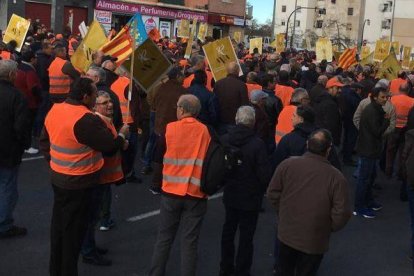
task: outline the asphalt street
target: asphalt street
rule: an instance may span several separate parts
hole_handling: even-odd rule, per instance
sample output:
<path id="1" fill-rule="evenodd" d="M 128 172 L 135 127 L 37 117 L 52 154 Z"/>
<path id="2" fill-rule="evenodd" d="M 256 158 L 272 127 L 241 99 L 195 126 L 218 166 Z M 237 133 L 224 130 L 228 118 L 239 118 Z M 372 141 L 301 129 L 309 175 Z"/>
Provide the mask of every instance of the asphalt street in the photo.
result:
<path id="1" fill-rule="evenodd" d="M 395 180 L 388 180 L 380 173 L 377 181 L 384 188 L 376 193 L 379 201 L 385 206 L 375 219 L 369 220 L 353 216 L 345 229 L 332 235 L 329 252 L 325 255 L 318 276 L 397 276 L 412 275 L 411 264 L 408 259 L 410 239 L 408 204 L 399 200 L 399 183 Z M 130 183 L 113 188 L 113 217 L 116 221 L 116 227 L 107 232 L 97 232 L 97 245 L 110 249 L 107 258 L 113 259 L 112 267 L 98 267 L 79 263 L 80 275 L 92 275 L 139 276 L 147 275 L 156 238 L 158 221 L 158 213 L 160 196 L 152 195 L 148 190 L 151 176 L 144 176 L 142 184 Z M 28 227 L 28 235 L 24 237 L 0 241 L 0 276 L 26 276 L 48 275 L 49 243 L 49 233 L 53 196 L 49 179 L 48 166 L 42 158 L 25 160 L 21 165 L 19 180 L 19 199 L 15 213 L 16 225 Z M 198 276 L 218 276 L 220 257 L 220 243 L 221 231 L 224 220 L 224 211 L 220 194 L 208 202 L 208 211 L 204 221 L 199 246 Z M 252 276 L 272 275 L 275 215 L 269 204 L 265 201 L 265 212 L 260 215 L 255 238 L 255 247 Z M 180 276 L 180 261 L 179 238 L 177 238 L 170 255 L 167 276 Z M 352 176 L 353 168 L 345 167 L 345 173 L 349 181 L 350 189 L 352 196 L 355 184 Z M 137 161 L 137 171 L 140 165 Z"/>

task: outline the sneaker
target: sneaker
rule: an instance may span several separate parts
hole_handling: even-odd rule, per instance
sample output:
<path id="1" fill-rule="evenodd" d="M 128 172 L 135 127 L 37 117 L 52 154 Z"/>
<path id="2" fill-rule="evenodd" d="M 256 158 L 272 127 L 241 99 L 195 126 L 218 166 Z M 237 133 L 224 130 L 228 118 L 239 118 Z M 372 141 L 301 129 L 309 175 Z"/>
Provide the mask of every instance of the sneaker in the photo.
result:
<path id="1" fill-rule="evenodd" d="M 94 254 L 90 256 L 83 256 L 82 259 L 84 263 L 99 266 L 110 266 L 112 265 L 112 261 L 98 254 Z"/>
<path id="2" fill-rule="evenodd" d="M 4 239 L 11 238 L 19 236 L 25 236 L 27 233 L 27 229 L 22 227 L 12 226 L 13 227 L 8 230 L 0 233 L 0 239 Z"/>
<path id="3" fill-rule="evenodd" d="M 156 187 L 153 187 L 149 188 L 149 190 L 153 195 L 157 195 L 161 194 L 161 188 Z"/>
<path id="4" fill-rule="evenodd" d="M 39 152 L 39 150 L 32 147 L 28 148 L 30 149 L 25 150 L 25 153 L 32 154 L 38 154 Z"/>
<path id="5" fill-rule="evenodd" d="M 142 176 L 143 175 L 147 175 L 149 174 L 154 170 L 149 166 L 144 166 L 141 171 Z"/>
<path id="6" fill-rule="evenodd" d="M 115 225 L 115 224 L 114 220 L 110 219 L 109 220 L 101 224 L 100 228 L 98 229 L 101 231 L 107 231 L 114 227 Z"/>
<path id="7" fill-rule="evenodd" d="M 371 209 L 367 208 L 361 208 L 363 209 L 355 210 L 354 209 L 353 215 L 356 216 L 363 216 L 361 217 L 372 219 L 370 218 L 375 218 L 376 216 L 375 212 Z"/>
<path id="8" fill-rule="evenodd" d="M 374 211 L 378 211 L 382 209 L 384 207 L 380 204 L 375 202 L 373 203 L 371 203 L 368 208 Z"/>

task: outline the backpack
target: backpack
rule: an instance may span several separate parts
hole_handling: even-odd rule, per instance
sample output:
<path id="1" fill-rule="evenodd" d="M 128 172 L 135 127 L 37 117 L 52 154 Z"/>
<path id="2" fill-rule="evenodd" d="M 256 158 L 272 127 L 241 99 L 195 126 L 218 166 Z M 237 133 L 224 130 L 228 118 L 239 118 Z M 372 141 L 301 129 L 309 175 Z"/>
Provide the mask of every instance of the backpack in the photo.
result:
<path id="1" fill-rule="evenodd" d="M 226 177 L 235 171 L 236 168 L 242 164 L 242 153 L 239 148 L 229 145 L 225 145 L 220 139 L 213 129 L 209 128 L 211 139 L 202 168 L 201 185 L 201 191 L 208 195 L 213 195 L 224 186 Z"/>

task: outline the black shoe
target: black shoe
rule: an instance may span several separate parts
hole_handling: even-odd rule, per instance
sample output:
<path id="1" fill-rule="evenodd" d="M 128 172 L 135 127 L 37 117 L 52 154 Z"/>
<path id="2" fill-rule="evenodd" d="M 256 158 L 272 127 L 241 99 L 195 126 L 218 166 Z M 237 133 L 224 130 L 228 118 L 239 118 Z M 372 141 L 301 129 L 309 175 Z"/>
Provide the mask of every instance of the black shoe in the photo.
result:
<path id="1" fill-rule="evenodd" d="M 144 166 L 141 171 L 142 176 L 143 175 L 147 175 L 151 174 L 153 170 L 152 167 L 148 166 Z"/>
<path id="2" fill-rule="evenodd" d="M 154 195 L 158 195 L 161 194 L 162 191 L 161 188 L 157 187 L 151 187 L 150 189 L 149 187 L 149 191 Z"/>
<path id="3" fill-rule="evenodd" d="M 142 183 L 142 179 L 135 176 L 136 175 L 132 175 L 126 178 L 126 182 L 131 183 Z"/>
<path id="4" fill-rule="evenodd" d="M 95 247 L 96 252 L 100 255 L 104 255 L 108 253 L 108 249 L 105 248 Z"/>
<path id="5" fill-rule="evenodd" d="M 0 239 L 4 239 L 11 238 L 19 236 L 25 236 L 27 233 L 27 229 L 22 227 L 12 226 L 12 228 L 4 232 L 0 233 Z"/>
<path id="6" fill-rule="evenodd" d="M 112 261 L 110 260 L 105 258 L 98 254 L 95 254 L 91 256 L 83 256 L 82 259 L 84 263 L 99 266 L 110 266 L 112 265 Z"/>

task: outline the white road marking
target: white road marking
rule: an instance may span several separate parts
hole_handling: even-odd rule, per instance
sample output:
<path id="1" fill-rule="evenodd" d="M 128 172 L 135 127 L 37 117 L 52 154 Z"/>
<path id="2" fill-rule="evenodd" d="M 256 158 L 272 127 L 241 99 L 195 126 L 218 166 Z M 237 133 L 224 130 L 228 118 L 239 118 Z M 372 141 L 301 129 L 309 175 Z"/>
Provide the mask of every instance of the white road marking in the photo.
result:
<path id="1" fill-rule="evenodd" d="M 156 216 L 160 214 L 160 209 L 156 210 L 145 213 L 126 219 L 126 221 L 130 222 L 134 222 L 138 221 L 151 217 Z M 219 198 L 223 196 L 223 193 L 221 192 L 209 197 L 208 199 L 210 200 Z"/>
<path id="2" fill-rule="evenodd" d="M 22 158 L 23 163 L 25 161 L 37 160 L 40 159 L 44 159 L 44 157 L 42 156 L 38 156 L 34 157 Z"/>

